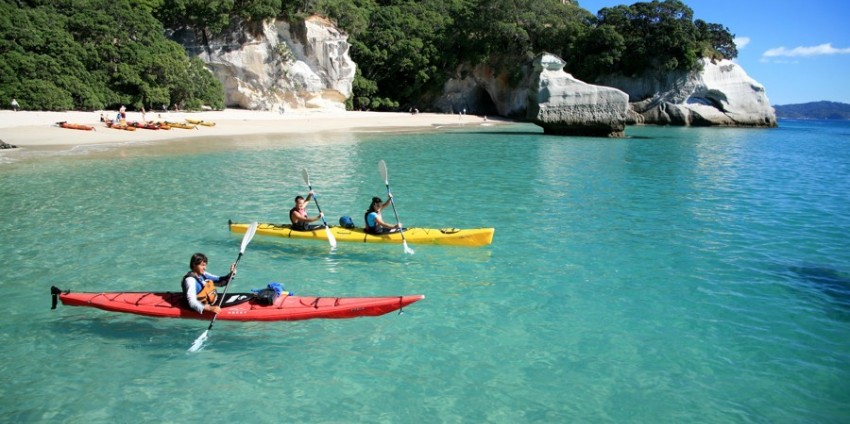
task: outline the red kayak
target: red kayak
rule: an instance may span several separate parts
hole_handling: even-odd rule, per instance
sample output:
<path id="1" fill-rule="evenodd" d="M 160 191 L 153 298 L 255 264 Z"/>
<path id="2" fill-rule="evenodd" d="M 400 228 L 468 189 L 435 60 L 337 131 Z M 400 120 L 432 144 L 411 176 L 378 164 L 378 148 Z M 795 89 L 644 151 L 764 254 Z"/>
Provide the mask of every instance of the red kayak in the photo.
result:
<path id="1" fill-rule="evenodd" d="M 243 321 L 289 321 L 319 318 L 339 319 L 366 316 L 379 316 L 411 304 L 424 298 L 424 295 L 373 297 L 317 297 L 281 295 L 271 304 L 260 304 L 253 293 L 226 294 L 225 302 L 216 320 Z M 65 305 L 93 307 L 109 311 L 135 314 L 154 317 L 211 320 L 213 313 L 200 314 L 184 306 L 182 292 L 73 292 L 60 290 L 54 286 L 51 290 L 54 310 L 58 299 Z"/>
<path id="2" fill-rule="evenodd" d="M 71 123 L 64 121 L 60 122 L 56 122 L 59 127 L 70 129 L 74 129 L 90 131 L 94 130 L 94 127 L 86 125 L 74 123 Z"/>
<path id="3" fill-rule="evenodd" d="M 137 128 L 153 130 L 159 130 L 161 126 L 151 123 L 129 122 L 128 121 L 127 125 Z"/>

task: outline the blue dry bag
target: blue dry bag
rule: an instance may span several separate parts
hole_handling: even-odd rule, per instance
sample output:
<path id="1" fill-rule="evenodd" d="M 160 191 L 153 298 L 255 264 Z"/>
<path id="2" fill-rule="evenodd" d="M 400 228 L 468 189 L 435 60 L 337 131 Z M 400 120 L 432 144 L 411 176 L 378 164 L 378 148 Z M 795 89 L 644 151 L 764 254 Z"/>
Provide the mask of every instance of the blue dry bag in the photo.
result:
<path id="1" fill-rule="evenodd" d="M 339 225 L 345 228 L 354 228 L 355 226 L 353 221 L 351 217 L 349 216 L 343 216 L 339 218 Z"/>

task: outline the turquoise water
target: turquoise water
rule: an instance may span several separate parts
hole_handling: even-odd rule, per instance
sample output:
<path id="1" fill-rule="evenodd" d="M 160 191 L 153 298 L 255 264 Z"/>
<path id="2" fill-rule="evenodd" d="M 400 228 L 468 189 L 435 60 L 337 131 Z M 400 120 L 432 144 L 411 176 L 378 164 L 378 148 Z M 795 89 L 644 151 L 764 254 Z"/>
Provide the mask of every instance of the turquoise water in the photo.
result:
<path id="1" fill-rule="evenodd" d="M 0 284 L 4 317 L 0 322 L 0 422 L 188 422 L 204 416 L 212 422 L 434 422 L 847 423 L 850 411 L 850 123 L 785 121 L 772 130 L 629 127 L 626 140 L 547 137 L 532 125 L 440 129 L 425 133 L 246 137 L 84 148 L 64 152 L 5 155 L 0 166 Z M 425 294 L 427 298 L 397 313 L 374 318 L 270 323 L 216 322 L 205 349 L 193 355 L 185 352 L 208 322 L 154 319 L 65 306 L 50 311 L 49 286 L 80 291 L 176 291 L 192 252 L 206 252 L 212 273 L 223 273 L 237 255 L 242 236 L 228 232 L 227 219 L 284 222 L 295 195 L 306 193 L 300 170 L 307 168 L 323 209 L 332 222 L 347 214 L 359 222 L 372 195 L 387 195 L 376 163 L 384 158 L 401 220 L 407 227 L 496 227 L 494 243 L 484 249 L 414 245 L 415 255 L 406 255 L 401 245 L 341 244 L 332 252 L 325 243 L 254 237 L 241 262 L 234 288 L 246 290 L 279 281 L 296 294 L 338 296 Z"/>

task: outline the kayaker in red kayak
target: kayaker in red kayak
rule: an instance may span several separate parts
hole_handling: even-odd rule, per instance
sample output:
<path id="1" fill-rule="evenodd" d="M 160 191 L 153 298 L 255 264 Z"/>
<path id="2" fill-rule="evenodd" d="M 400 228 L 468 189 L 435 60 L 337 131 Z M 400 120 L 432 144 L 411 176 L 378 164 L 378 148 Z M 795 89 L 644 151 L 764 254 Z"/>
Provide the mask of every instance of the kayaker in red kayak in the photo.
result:
<path id="1" fill-rule="evenodd" d="M 220 313 L 220 307 L 215 305 L 217 294 L 215 288 L 227 285 L 231 279 L 235 274 L 235 263 L 230 265 L 230 273 L 224 276 L 220 277 L 206 272 L 208 260 L 207 256 L 202 253 L 195 253 L 190 260 L 190 267 L 191 271 L 184 276 L 182 282 L 182 291 L 184 295 L 187 306 L 201 314 L 206 311 L 210 311 L 216 314 Z"/>
<path id="2" fill-rule="evenodd" d="M 302 231 L 306 231 L 322 227 L 319 225 L 311 225 L 310 223 L 318 220 L 323 217 L 323 213 L 320 212 L 316 217 L 312 218 L 309 217 L 306 211 L 306 207 L 307 205 L 313 197 L 313 192 L 311 189 L 306 199 L 300 195 L 295 197 L 295 206 L 290 211 L 291 230 Z"/>
<path id="3" fill-rule="evenodd" d="M 365 232 L 372 234 L 380 234 L 394 232 L 401 228 L 401 223 L 394 224 L 389 224 L 382 220 L 381 210 L 391 203 L 392 196 L 390 193 L 388 200 L 382 203 L 382 199 L 378 197 L 373 197 L 369 208 L 364 215 L 365 223 Z"/>

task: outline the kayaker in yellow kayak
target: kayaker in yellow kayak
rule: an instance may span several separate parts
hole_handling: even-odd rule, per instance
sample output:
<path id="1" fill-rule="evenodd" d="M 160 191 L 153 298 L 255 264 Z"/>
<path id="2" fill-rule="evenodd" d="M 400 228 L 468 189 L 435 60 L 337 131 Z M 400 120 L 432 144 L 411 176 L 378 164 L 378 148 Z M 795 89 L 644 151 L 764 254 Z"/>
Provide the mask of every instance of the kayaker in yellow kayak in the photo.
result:
<path id="1" fill-rule="evenodd" d="M 371 234 L 381 234 L 395 232 L 402 228 L 400 222 L 394 225 L 386 223 L 382 218 L 381 210 L 391 203 L 392 199 L 392 195 L 390 194 L 387 201 L 383 202 L 381 198 L 377 197 L 373 197 L 369 208 L 364 215 L 365 223 L 365 232 Z"/>
<path id="2" fill-rule="evenodd" d="M 291 209 L 289 214 L 291 223 L 292 230 L 301 231 L 308 231 L 317 228 L 321 228 L 321 225 L 311 225 L 310 223 L 320 219 L 324 216 L 321 211 L 316 217 L 310 218 L 305 210 L 307 205 L 313 197 L 313 192 L 311 189 L 306 199 L 300 195 L 295 197 L 295 206 Z"/>
<path id="3" fill-rule="evenodd" d="M 191 271 L 184 275 L 182 282 L 182 289 L 187 306 L 192 309 L 201 314 L 206 311 L 210 311 L 216 314 L 220 313 L 220 307 L 215 304 L 217 297 L 217 293 L 214 287 L 220 287 L 228 284 L 235 274 L 236 268 L 236 264 L 231 264 L 230 273 L 224 276 L 220 277 L 206 272 L 208 258 L 202 253 L 194 253 L 190 260 L 190 267 Z"/>

